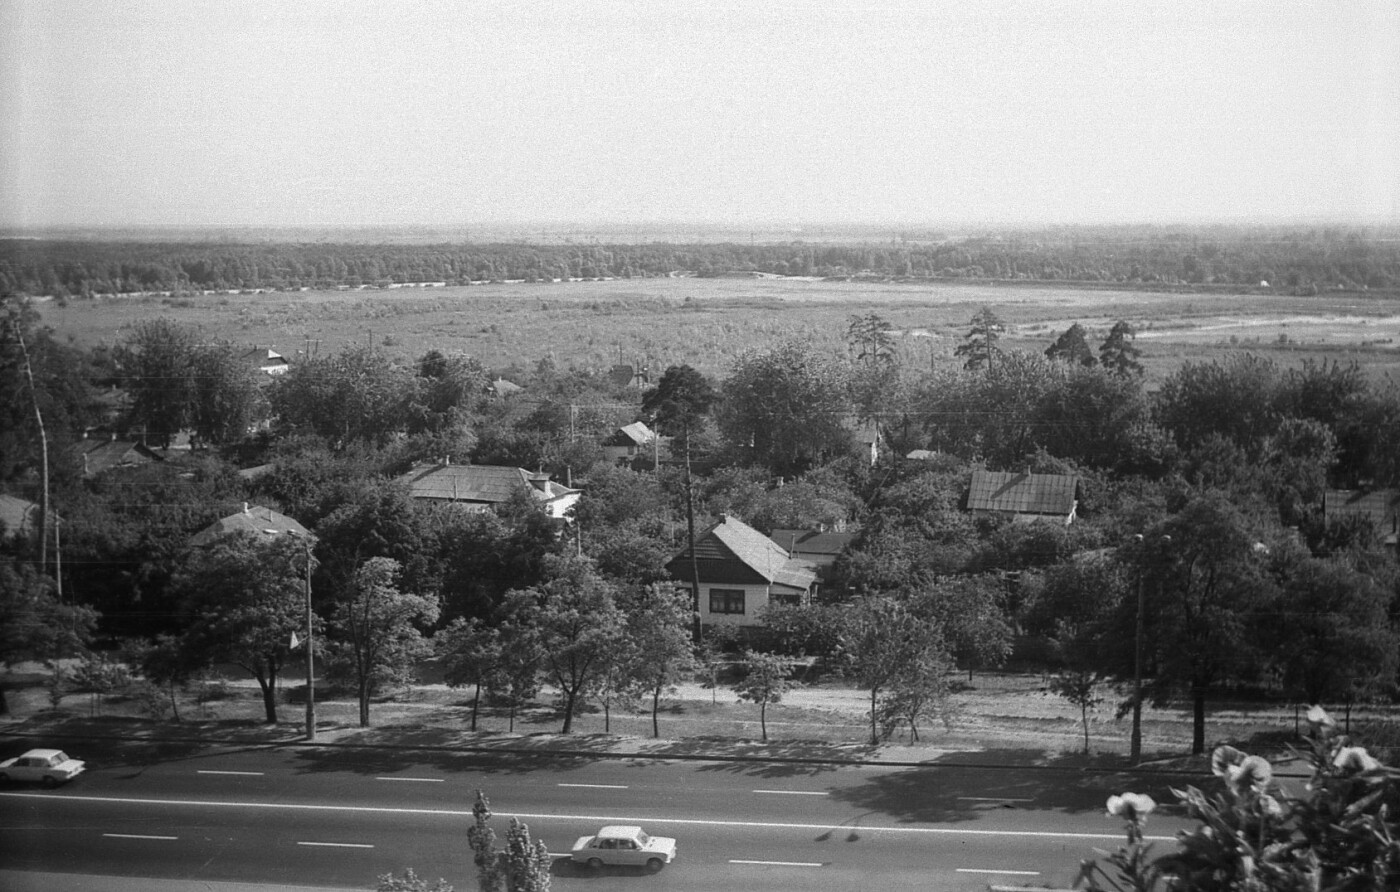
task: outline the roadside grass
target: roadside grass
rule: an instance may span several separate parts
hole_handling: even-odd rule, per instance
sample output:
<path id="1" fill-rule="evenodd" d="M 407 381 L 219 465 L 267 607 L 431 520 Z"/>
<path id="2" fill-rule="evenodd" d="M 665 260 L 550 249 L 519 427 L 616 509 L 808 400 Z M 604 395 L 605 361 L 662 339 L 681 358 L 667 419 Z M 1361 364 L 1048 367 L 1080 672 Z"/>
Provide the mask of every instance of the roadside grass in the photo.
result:
<path id="1" fill-rule="evenodd" d="M 869 749 L 868 692 L 840 684 L 825 683 L 801 688 L 767 710 L 768 744 L 762 746 L 758 706 L 739 702 L 732 691 L 687 684 L 662 700 L 657 720 L 661 738 L 653 739 L 652 719 L 647 703 L 615 703 L 606 713 L 600 704 L 588 703 L 575 715 L 569 748 L 631 747 L 633 751 L 698 752 L 718 744 L 792 753 L 812 748 Z M 893 757 L 911 760 L 976 760 L 978 753 L 1018 754 L 1027 763 L 1122 767 L 1128 750 L 1129 722 L 1114 720 L 1111 702 L 1089 715 L 1089 755 L 1084 754 L 1084 730 L 1078 711 L 1065 700 L 1045 693 L 1041 675 L 1020 673 L 978 673 L 970 683 L 962 676 L 945 715 L 922 722 L 917 741 L 904 728 L 879 746 Z M 200 696 L 196 687 L 180 692 L 180 723 L 138 686 L 105 695 L 70 691 L 54 706 L 44 677 L 32 672 L 7 676 L 10 716 L 0 722 L 0 731 L 97 728 L 105 733 L 162 738 L 211 734 L 247 742 L 295 740 L 301 734 L 305 686 L 290 684 L 281 691 L 278 726 L 266 726 L 257 685 L 236 677 Z M 377 697 L 371 708 L 371 729 L 358 728 L 358 706 L 353 696 L 327 689 L 317 692 L 318 735 L 325 739 L 367 743 L 382 740 L 469 744 L 514 741 L 514 745 L 560 739 L 563 715 L 548 694 L 514 714 L 500 705 L 481 703 L 476 732 L 471 731 L 472 690 L 422 685 Z M 1214 703 L 1207 717 L 1207 749 L 1226 742 L 1254 752 L 1281 755 L 1307 731 L 1298 706 L 1227 702 Z M 1188 703 L 1146 708 L 1143 725 L 1145 756 L 1156 764 L 1190 765 L 1191 720 Z M 1351 716 L 1353 734 L 1386 759 L 1400 753 L 1400 706 L 1356 709 Z"/>

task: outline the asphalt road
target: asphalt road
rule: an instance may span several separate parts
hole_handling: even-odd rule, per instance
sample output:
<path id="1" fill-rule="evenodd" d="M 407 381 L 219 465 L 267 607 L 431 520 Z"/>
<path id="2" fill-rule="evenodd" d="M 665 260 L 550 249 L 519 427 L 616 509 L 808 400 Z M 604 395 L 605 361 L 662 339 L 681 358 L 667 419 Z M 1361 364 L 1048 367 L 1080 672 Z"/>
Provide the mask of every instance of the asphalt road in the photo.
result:
<path id="1" fill-rule="evenodd" d="M 595 874 L 556 859 L 554 889 L 686 889 L 986 890 L 988 883 L 1069 887 L 1082 859 L 1123 842 L 1120 824 L 1103 815 L 1106 796 L 1129 788 L 1170 802 L 1167 787 L 1193 782 L 1189 777 L 1145 778 L 1029 768 L 825 766 L 768 763 L 620 761 L 328 747 L 248 748 L 96 741 L 63 746 L 92 767 L 80 780 L 54 791 L 13 786 L 0 792 L 0 870 L 372 888 L 377 875 L 413 866 L 421 876 L 444 877 L 461 889 L 474 887 L 474 870 L 465 838 L 476 789 L 485 790 L 497 815 L 492 824 L 502 842 L 509 817 L 521 817 L 555 854 L 566 854 L 575 839 L 604 823 L 641 823 L 649 832 L 678 838 L 679 859 L 656 876 L 620 869 Z M 1183 822 L 1159 812 L 1148 833 L 1168 839 Z M 6 754 L 32 744 L 0 740 Z"/>

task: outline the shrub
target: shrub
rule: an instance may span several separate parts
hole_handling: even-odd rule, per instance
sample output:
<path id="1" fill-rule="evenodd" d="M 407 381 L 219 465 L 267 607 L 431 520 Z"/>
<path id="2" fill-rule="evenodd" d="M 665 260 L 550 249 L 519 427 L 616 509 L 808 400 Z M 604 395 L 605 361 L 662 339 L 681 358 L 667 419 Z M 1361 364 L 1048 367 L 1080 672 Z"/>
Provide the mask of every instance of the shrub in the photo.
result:
<path id="1" fill-rule="evenodd" d="M 1301 796 L 1288 796 L 1273 779 L 1273 767 L 1267 760 L 1224 745 L 1212 756 L 1212 771 L 1223 784 L 1220 792 L 1209 795 L 1194 787 L 1172 792 L 1199 826 L 1178 834 L 1177 851 L 1153 860 L 1150 845 L 1143 842 L 1143 825 L 1156 804 L 1148 797 L 1132 793 L 1109 798 L 1109 814 L 1127 820 L 1127 844 L 1114 853 L 1083 863 L 1078 882 L 1094 892 L 1150 892 L 1154 890 L 1245 890 L 1251 892 L 1302 892 L 1307 889 L 1352 892 L 1400 888 L 1400 826 L 1396 817 L 1400 804 L 1400 771 L 1384 765 L 1338 732 L 1335 722 L 1318 706 L 1309 711 L 1311 747 L 1300 755 L 1311 765 L 1311 778 Z"/>

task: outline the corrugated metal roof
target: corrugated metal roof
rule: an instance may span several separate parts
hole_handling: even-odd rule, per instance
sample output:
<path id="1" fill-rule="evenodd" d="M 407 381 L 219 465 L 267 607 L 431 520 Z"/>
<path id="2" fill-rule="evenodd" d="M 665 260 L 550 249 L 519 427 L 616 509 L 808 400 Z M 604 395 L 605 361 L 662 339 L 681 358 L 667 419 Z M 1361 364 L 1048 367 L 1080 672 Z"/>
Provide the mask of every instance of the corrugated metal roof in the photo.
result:
<path id="1" fill-rule="evenodd" d="M 766 582 L 805 590 L 817 579 L 807 562 L 790 558 L 787 551 L 771 539 L 739 520 L 727 515 L 718 523 L 696 538 L 696 559 L 706 567 L 701 575 L 703 579 L 713 579 L 715 570 L 724 564 L 740 563 Z M 680 578 L 689 578 L 689 549 L 685 549 L 668 564 L 680 569 L 671 571 Z"/>
<path id="2" fill-rule="evenodd" d="M 1068 475 L 1033 474 L 1022 472 L 998 472 L 976 469 L 972 474 L 968 500 L 968 510 L 1067 516 L 1075 507 L 1078 478 Z"/>

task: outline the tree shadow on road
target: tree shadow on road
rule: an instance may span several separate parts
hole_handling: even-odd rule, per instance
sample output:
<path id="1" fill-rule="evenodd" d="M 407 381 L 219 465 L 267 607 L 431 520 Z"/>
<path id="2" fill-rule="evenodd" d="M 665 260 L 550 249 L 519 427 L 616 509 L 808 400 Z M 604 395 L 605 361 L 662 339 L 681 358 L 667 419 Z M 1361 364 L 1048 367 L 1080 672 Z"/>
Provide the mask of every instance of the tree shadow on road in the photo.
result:
<path id="1" fill-rule="evenodd" d="M 1160 802 L 1171 802 L 1170 788 L 1190 782 L 1181 776 L 1089 768 L 1077 757 L 1046 760 L 1041 750 L 1006 750 L 993 752 L 951 753 L 928 765 L 874 775 L 861 785 L 831 791 L 831 798 L 867 812 L 878 812 L 902 822 L 943 822 L 974 821 L 988 813 L 1022 809 L 1044 811 L 1048 809 L 1071 814 L 1084 814 L 1105 810 L 1107 797 L 1127 791 L 1147 793 Z"/>

